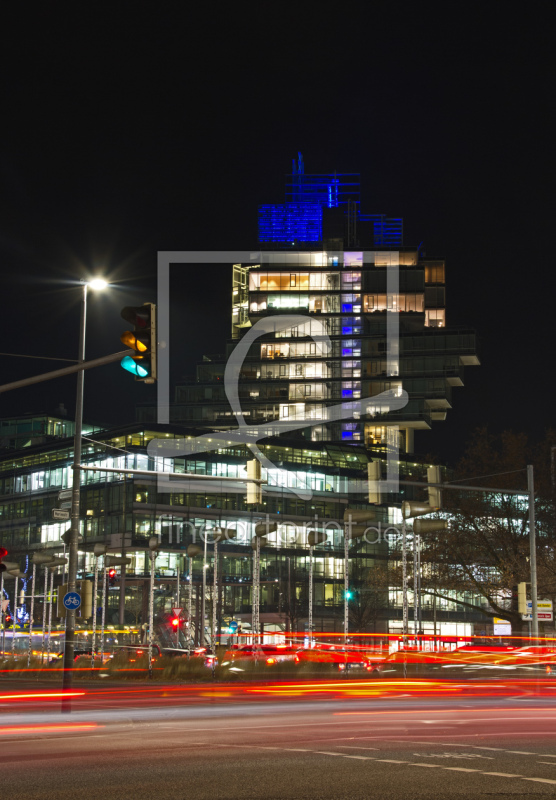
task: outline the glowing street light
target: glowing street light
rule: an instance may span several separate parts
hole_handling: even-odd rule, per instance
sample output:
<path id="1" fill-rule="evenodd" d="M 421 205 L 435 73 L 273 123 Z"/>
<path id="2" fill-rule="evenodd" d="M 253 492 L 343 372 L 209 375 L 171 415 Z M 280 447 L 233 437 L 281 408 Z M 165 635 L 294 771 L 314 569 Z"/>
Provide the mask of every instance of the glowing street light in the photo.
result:
<path id="1" fill-rule="evenodd" d="M 76 592 L 80 511 L 80 473 L 82 446 L 83 401 L 84 379 L 84 369 L 77 372 L 77 383 L 75 421 L 73 477 L 72 490 L 71 521 L 68 540 L 68 592 Z M 76 612 L 73 608 L 67 610 L 65 635 L 62 686 L 65 693 L 71 688 L 72 680 L 72 669 L 74 665 L 74 649 Z M 78 356 L 78 363 L 85 362 L 85 342 L 87 299 L 88 287 L 96 291 L 105 289 L 108 285 L 107 281 L 98 277 L 87 281 L 82 281 L 83 290 L 81 308 Z M 62 710 L 67 712 L 71 711 L 69 698 L 62 702 Z"/>

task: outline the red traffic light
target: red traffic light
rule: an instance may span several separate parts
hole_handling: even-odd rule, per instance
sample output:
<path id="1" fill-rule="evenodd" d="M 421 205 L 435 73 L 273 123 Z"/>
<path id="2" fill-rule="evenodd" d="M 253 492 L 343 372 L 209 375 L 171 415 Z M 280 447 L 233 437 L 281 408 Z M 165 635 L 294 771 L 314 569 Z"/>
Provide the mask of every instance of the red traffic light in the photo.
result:
<path id="1" fill-rule="evenodd" d="M 180 619 L 177 617 L 176 617 L 172 619 L 172 624 L 174 628 L 175 628 L 179 627 L 180 623 Z"/>
<path id="2" fill-rule="evenodd" d="M 109 571 L 109 577 L 113 578 L 116 574 L 116 570 L 113 568 L 112 567 Z"/>
<path id="3" fill-rule="evenodd" d="M 5 572 L 7 568 L 6 567 L 6 566 L 2 564 L 2 560 L 8 555 L 8 551 L 5 547 L 0 547 L 0 572 Z"/>

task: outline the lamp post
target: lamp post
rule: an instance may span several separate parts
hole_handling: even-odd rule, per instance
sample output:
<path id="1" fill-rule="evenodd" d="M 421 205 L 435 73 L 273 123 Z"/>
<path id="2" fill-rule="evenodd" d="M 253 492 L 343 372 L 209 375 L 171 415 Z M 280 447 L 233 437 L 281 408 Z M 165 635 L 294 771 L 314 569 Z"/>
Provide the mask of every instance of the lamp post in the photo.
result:
<path id="1" fill-rule="evenodd" d="M 74 453 L 71 516 L 71 525 L 69 530 L 68 553 L 69 560 L 68 567 L 68 592 L 76 592 L 80 508 L 80 473 L 82 446 L 84 371 L 80 370 L 77 374 L 77 384 L 75 418 Z M 72 671 L 74 659 L 76 609 L 72 608 L 67 610 L 64 650 L 62 687 L 64 694 L 70 691 L 72 683 Z M 85 341 L 88 286 L 97 291 L 106 288 L 107 282 L 101 279 L 95 279 L 89 282 L 82 281 L 83 291 L 81 305 L 78 359 L 78 363 L 85 362 Z M 69 697 L 65 695 L 62 699 L 62 712 L 71 712 L 71 703 Z"/>

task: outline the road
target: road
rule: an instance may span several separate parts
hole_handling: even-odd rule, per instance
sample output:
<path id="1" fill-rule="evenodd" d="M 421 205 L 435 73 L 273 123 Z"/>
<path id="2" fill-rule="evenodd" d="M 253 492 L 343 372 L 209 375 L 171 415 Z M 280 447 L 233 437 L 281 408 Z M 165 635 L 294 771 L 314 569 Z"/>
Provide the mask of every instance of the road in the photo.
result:
<path id="1" fill-rule="evenodd" d="M 231 703 L 230 694 L 215 687 L 204 699 L 198 690 L 193 703 L 186 700 L 188 695 L 151 697 L 146 705 L 119 700 L 117 691 L 76 701 L 72 715 L 60 714 L 50 702 L 30 698 L 16 708 L 0 698 L 0 778 L 3 796 L 12 800 L 97 800 L 158 798 L 182 800 L 273 798 L 356 800 L 365 798 L 396 799 L 492 798 L 554 796 L 556 789 L 556 698 L 522 692 L 510 697 L 424 697 L 401 691 L 389 696 L 356 696 L 327 699 L 288 692 L 278 700 L 265 694 L 258 702 L 242 700 L 238 692 Z"/>

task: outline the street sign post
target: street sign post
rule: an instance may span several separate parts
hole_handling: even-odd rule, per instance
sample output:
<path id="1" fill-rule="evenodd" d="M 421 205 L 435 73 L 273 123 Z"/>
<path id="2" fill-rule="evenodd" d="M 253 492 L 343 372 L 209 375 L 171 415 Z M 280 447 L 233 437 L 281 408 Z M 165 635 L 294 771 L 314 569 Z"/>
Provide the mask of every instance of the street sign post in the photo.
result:
<path id="1" fill-rule="evenodd" d="M 63 606 L 68 610 L 76 610 L 80 607 L 81 603 L 81 596 L 76 592 L 68 592 L 64 595 L 63 602 Z"/>
<path id="2" fill-rule="evenodd" d="M 71 500 L 72 494 L 72 490 L 70 489 L 66 489 L 68 490 L 63 490 L 58 493 L 58 501 L 62 501 Z"/>
<path id="3" fill-rule="evenodd" d="M 553 604 L 551 600 L 538 600 L 537 605 L 537 619 L 544 622 L 553 621 Z M 525 621 L 532 621 L 532 601 L 527 601 L 527 607 L 530 613 L 522 614 L 522 619 Z"/>
<path id="4" fill-rule="evenodd" d="M 70 512 L 68 509 L 64 509 L 54 508 L 52 511 L 52 518 L 56 520 L 69 520 L 70 516 Z"/>

